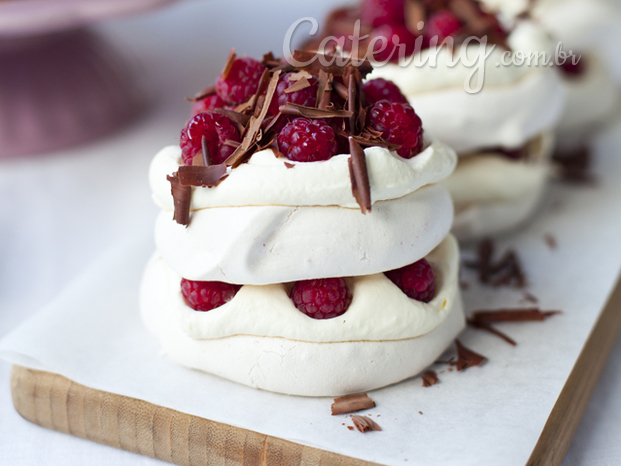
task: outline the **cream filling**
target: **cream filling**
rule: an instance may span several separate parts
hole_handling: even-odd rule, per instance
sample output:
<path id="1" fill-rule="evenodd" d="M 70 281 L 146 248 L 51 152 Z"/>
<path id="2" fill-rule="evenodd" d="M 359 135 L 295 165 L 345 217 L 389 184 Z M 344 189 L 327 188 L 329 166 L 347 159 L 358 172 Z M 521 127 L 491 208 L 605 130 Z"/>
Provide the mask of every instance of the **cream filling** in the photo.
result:
<path id="1" fill-rule="evenodd" d="M 268 149 L 254 154 L 249 161 L 230 171 L 230 175 L 214 188 L 200 187 L 192 188 L 191 210 L 214 207 L 252 206 L 263 205 L 300 206 L 337 206 L 355 209 L 360 209 L 352 194 L 348 164 L 349 154 L 337 155 L 326 161 L 306 163 L 291 162 L 284 158 L 275 156 L 274 152 Z M 365 149 L 367 167 L 371 189 L 372 202 L 400 198 L 415 191 L 423 186 L 443 180 L 453 171 L 457 160 L 453 150 L 440 142 L 433 142 L 412 159 L 404 159 L 382 147 L 369 147 Z M 155 203 L 165 210 L 173 210 L 173 203 L 170 184 L 165 177 L 178 169 L 181 150 L 176 146 L 170 146 L 163 149 L 156 155 L 151 164 L 149 178 Z M 287 168 L 286 164 L 294 164 L 293 168 Z"/>
<path id="2" fill-rule="evenodd" d="M 458 298 L 458 274 L 459 254 L 456 240 L 449 234 L 426 258 L 433 268 L 436 278 L 436 296 L 427 304 L 409 298 L 383 274 L 349 278 L 346 279 L 353 297 L 351 304 L 343 315 L 331 319 L 321 320 L 312 319 L 296 309 L 289 296 L 287 283 L 261 286 L 244 285 L 231 301 L 220 307 L 207 312 L 195 311 L 185 304 L 180 291 L 181 276 L 168 267 L 158 255 L 149 263 L 147 273 L 158 267 L 166 276 L 166 285 L 172 300 L 172 308 L 167 311 L 174 313 L 176 321 L 185 334 L 194 339 L 215 339 L 237 335 L 246 335 L 262 337 L 276 337 L 309 342 L 343 342 L 399 340 L 425 335 L 441 324 Z M 144 282 L 140 295 L 147 296 L 160 291 L 149 287 L 150 282 Z"/>
<path id="3" fill-rule="evenodd" d="M 402 198 L 374 203 L 371 213 L 364 215 L 358 210 L 329 206 L 318 207 L 252 206 L 203 209 L 192 213 L 190 225 L 186 227 L 173 221 L 171 212 L 162 210 L 156 222 L 155 235 L 157 250 L 172 269 L 187 279 L 259 285 L 309 279 L 372 274 L 401 267 L 422 258 L 448 234 L 453 217 L 452 201 L 445 187 L 437 184 L 424 187 Z"/>
<path id="4" fill-rule="evenodd" d="M 553 137 L 547 132 L 529 144 L 529 154 L 525 159 L 513 160 L 503 155 L 490 152 L 474 154 L 461 158 L 455 171 L 443 184 L 448 188 L 457 211 L 471 204 L 518 200 L 541 190 L 549 174 L 549 158 L 553 145 Z"/>

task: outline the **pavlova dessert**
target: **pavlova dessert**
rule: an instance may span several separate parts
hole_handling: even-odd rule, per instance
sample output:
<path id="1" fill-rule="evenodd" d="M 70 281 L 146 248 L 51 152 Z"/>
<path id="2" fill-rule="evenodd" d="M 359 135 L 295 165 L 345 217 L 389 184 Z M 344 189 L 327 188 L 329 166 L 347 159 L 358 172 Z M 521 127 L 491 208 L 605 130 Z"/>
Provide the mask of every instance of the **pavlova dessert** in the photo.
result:
<path id="1" fill-rule="evenodd" d="M 195 114 L 181 131 L 180 145 L 163 148 L 154 158 L 149 174 L 154 200 L 161 209 L 155 228 L 156 252 L 146 267 L 141 290 L 141 311 L 145 324 L 158 339 L 167 355 L 178 363 L 254 387 L 289 394 L 311 396 L 335 396 L 370 390 L 412 377 L 436 360 L 465 325 L 458 285 L 458 245 L 449 233 L 454 212 L 448 191 L 442 183 L 454 169 L 457 157 L 452 148 L 424 137 L 421 120 L 412 108 L 364 77 L 372 70 L 368 62 L 354 64 L 327 56 L 295 52 L 296 67 L 269 54 L 260 61 L 232 53 L 214 87 L 208 88 L 195 99 Z"/>
<path id="2" fill-rule="evenodd" d="M 585 145 L 596 130 L 610 120 L 619 105 L 621 93 L 609 69 L 606 57 L 611 44 L 617 45 L 621 39 L 621 4 L 609 0 L 484 0 L 485 4 L 502 16 L 506 24 L 512 24 L 520 17 L 530 17 L 545 29 L 556 43 L 559 52 L 556 63 L 567 97 L 566 106 L 558 128 L 558 148 L 563 152 L 573 151 Z M 617 59 L 618 51 L 613 55 Z"/>
<path id="3" fill-rule="evenodd" d="M 559 78 L 554 70 L 526 58 L 534 54 L 553 53 L 553 47 L 543 28 L 528 19 L 517 20 L 509 30 L 479 2 L 472 0 L 418 0 L 402 1 L 364 0 L 358 6 L 337 10 L 328 17 L 321 35 L 307 43 L 307 49 L 342 50 L 345 55 L 355 53 L 371 58 L 377 65 L 368 78 L 394 82 L 425 123 L 426 130 L 455 149 L 460 157 L 455 173 L 445 182 L 455 203 L 456 216 L 453 230 L 460 239 L 470 239 L 511 229 L 529 217 L 541 196 L 549 171 L 548 162 L 553 143 L 551 133 L 560 116 L 564 100 Z M 357 34 L 365 39 L 356 45 L 351 38 Z"/>

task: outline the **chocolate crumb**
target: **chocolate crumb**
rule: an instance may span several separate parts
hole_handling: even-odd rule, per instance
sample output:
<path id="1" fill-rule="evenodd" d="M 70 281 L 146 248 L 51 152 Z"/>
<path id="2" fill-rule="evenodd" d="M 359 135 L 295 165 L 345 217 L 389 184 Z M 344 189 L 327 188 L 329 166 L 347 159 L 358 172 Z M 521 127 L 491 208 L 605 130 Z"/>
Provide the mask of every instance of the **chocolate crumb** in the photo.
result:
<path id="1" fill-rule="evenodd" d="M 373 420 L 363 416 L 357 415 L 351 415 L 352 420 L 356 429 L 363 433 L 370 431 L 382 431 L 381 427 Z"/>
<path id="2" fill-rule="evenodd" d="M 422 375 L 423 387 L 429 387 L 438 383 L 439 381 L 436 372 L 432 370 L 428 370 Z"/>
<path id="3" fill-rule="evenodd" d="M 288 162 L 284 162 L 285 167 L 288 169 L 294 168 L 295 166 L 295 164 Z"/>
<path id="4" fill-rule="evenodd" d="M 422 411 L 418 411 L 418 413 L 422 415 L 424 413 Z"/>
<path id="5" fill-rule="evenodd" d="M 533 304 L 537 304 L 539 300 L 534 295 L 527 291 L 524 291 L 523 294 L 523 300 L 526 301 L 533 303 Z"/>
<path id="6" fill-rule="evenodd" d="M 557 247 L 557 241 L 555 236 L 549 233 L 545 233 L 544 238 L 546 243 L 550 249 L 556 249 Z"/>
<path id="7" fill-rule="evenodd" d="M 173 220 L 180 224 L 187 226 L 189 223 L 189 217 L 191 197 L 191 187 L 181 183 L 178 172 L 174 172 L 172 176 L 167 175 L 167 179 L 171 185 L 171 192 L 173 197 L 174 209 Z"/>
<path id="8" fill-rule="evenodd" d="M 347 426 L 348 429 L 352 431 L 354 430 L 354 427 L 352 426 Z"/>
<path id="9" fill-rule="evenodd" d="M 345 396 L 334 399 L 334 402 L 331 406 L 331 415 L 345 414 L 358 411 L 372 408 L 376 406 L 375 402 L 365 393 L 363 394 Z"/>
<path id="10" fill-rule="evenodd" d="M 572 151 L 555 152 L 552 157 L 553 162 L 556 164 L 559 175 L 562 181 L 578 184 L 589 185 L 593 186 L 597 184 L 597 178 L 591 173 L 592 155 L 588 147 L 584 146 Z"/>
<path id="11" fill-rule="evenodd" d="M 451 361 L 448 363 L 455 367 L 459 372 L 473 366 L 478 366 L 484 363 L 487 359 L 487 358 L 465 347 L 460 341 L 456 339 L 455 344 L 457 351 L 457 360 Z"/>

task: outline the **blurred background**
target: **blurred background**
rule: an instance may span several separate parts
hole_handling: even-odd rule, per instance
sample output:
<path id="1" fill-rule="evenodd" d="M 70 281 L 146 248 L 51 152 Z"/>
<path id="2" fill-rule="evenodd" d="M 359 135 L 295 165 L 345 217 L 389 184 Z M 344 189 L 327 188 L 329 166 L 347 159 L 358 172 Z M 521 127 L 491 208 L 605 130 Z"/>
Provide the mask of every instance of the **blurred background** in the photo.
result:
<path id="1" fill-rule="evenodd" d="M 180 130 L 191 113 L 187 98 L 214 82 L 232 46 L 238 54 L 259 57 L 270 50 L 282 56 L 283 37 L 292 22 L 308 15 L 320 20 L 336 5 L 334 1 L 287 2 L 283 0 L 243 1 L 219 0 L 145 1 L 93 3 L 92 9 L 52 19 L 52 13 L 43 11 L 21 22 L 24 14 L 2 9 L 13 2 L 0 2 L 0 123 L 5 150 L 0 155 L 0 337 L 33 315 L 104 251 L 135 230 L 150 230 L 157 211 L 151 200 L 146 175 L 151 158 L 163 146 L 177 143 Z M 9 364 L 0 361 L 0 464 L 16 465 L 155 464 L 159 461 L 49 431 L 22 420 L 12 408 L 9 385 Z M 621 448 L 618 444 L 621 423 L 621 343 L 617 345 L 564 464 L 569 465 L 621 464 Z M 15 97 L 18 84 L 32 86 L 28 103 L 17 103 Z M 63 117 L 77 109 L 78 119 L 63 125 Z M 16 69 L 43 70 L 21 78 Z M 43 108 L 44 119 L 29 114 Z M 88 84 L 76 78 L 93 74 Z M 90 114 L 86 107 L 106 110 Z M 621 62 L 615 70 L 621 76 Z"/>

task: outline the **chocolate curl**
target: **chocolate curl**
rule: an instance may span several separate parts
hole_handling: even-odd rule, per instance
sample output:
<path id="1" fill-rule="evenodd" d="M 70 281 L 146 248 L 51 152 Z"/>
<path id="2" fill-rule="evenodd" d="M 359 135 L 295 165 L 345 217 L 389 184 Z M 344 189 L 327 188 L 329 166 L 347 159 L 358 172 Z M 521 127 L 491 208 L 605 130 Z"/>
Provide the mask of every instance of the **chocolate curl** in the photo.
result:
<path id="1" fill-rule="evenodd" d="M 174 211 L 173 220 L 182 225 L 189 226 L 189 217 L 191 197 L 191 187 L 181 184 L 179 177 L 178 172 L 174 172 L 173 175 L 167 175 L 167 179 L 171 185 L 171 192 L 173 197 L 174 207 Z"/>
<path id="2" fill-rule="evenodd" d="M 421 0 L 406 0 L 404 7 L 404 15 L 406 26 L 410 32 L 419 36 L 420 32 L 418 26 L 420 22 L 425 23 L 426 21 L 426 10 L 424 5 Z"/>
<path id="3" fill-rule="evenodd" d="M 480 365 L 487 361 L 487 358 L 467 348 L 461 344 L 459 340 L 455 340 L 455 344 L 457 351 L 457 360 L 451 361 L 448 363 L 451 365 L 456 366 L 457 370 L 460 371 L 467 369 L 467 368 Z"/>
<path id="4" fill-rule="evenodd" d="M 204 134 L 201 139 L 202 158 L 197 157 L 195 156 L 192 161 L 192 165 L 195 165 L 195 160 L 199 160 L 203 162 L 203 166 L 207 167 L 212 165 L 212 160 L 211 155 L 208 148 L 207 139 Z M 197 163 L 196 165 L 201 165 Z"/>
<path id="5" fill-rule="evenodd" d="M 364 151 L 354 138 L 349 137 L 350 157 L 348 160 L 348 164 L 353 195 L 360 207 L 363 214 L 371 211 L 371 200 L 370 187 L 366 163 L 366 157 Z"/>
<path id="6" fill-rule="evenodd" d="M 381 427 L 374 421 L 368 417 L 364 416 L 356 415 L 351 415 L 352 420 L 357 430 L 363 433 L 370 431 L 382 431 Z"/>
<path id="7" fill-rule="evenodd" d="M 365 393 L 365 394 L 352 395 L 335 398 L 334 402 L 331 406 L 331 415 L 345 414 L 358 411 L 372 408 L 376 406 L 375 402 Z"/>
<path id="8" fill-rule="evenodd" d="M 478 322 L 492 323 L 505 322 L 542 321 L 553 315 L 561 313 L 559 310 L 542 311 L 537 307 L 533 307 L 529 308 L 507 309 L 485 310 L 474 311 L 471 316 L 471 320 Z"/>
<path id="9" fill-rule="evenodd" d="M 319 71 L 322 70 L 329 74 L 336 76 L 342 76 L 345 72 L 346 66 L 356 66 L 363 78 L 374 69 L 368 60 L 357 60 L 355 63 L 351 58 L 333 55 L 324 54 L 317 52 L 311 52 L 296 50 L 293 53 L 292 58 L 299 63 L 309 63 L 308 65 L 300 66 L 299 69 L 307 71 L 313 75 L 319 75 Z"/>
<path id="10" fill-rule="evenodd" d="M 182 186 L 192 186 L 213 187 L 218 185 L 222 180 L 228 176 L 226 164 L 222 164 L 203 166 L 180 166 L 177 174 L 179 181 Z"/>
<path id="11" fill-rule="evenodd" d="M 190 98 L 186 98 L 186 100 L 190 102 L 194 102 L 199 101 L 207 97 L 216 93 L 215 84 L 204 89 Z"/>
<path id="12" fill-rule="evenodd" d="M 353 114 L 349 111 L 343 110 L 332 110 L 328 109 L 324 110 L 317 108 L 307 107 L 289 102 L 286 104 L 279 107 L 279 111 L 283 114 L 299 117 L 304 117 L 310 119 L 344 118 L 348 118 Z"/>
<path id="13" fill-rule="evenodd" d="M 231 48 L 229 52 L 229 55 L 221 73 L 221 75 L 225 80 L 230 71 L 233 63 L 236 58 L 235 48 Z"/>

